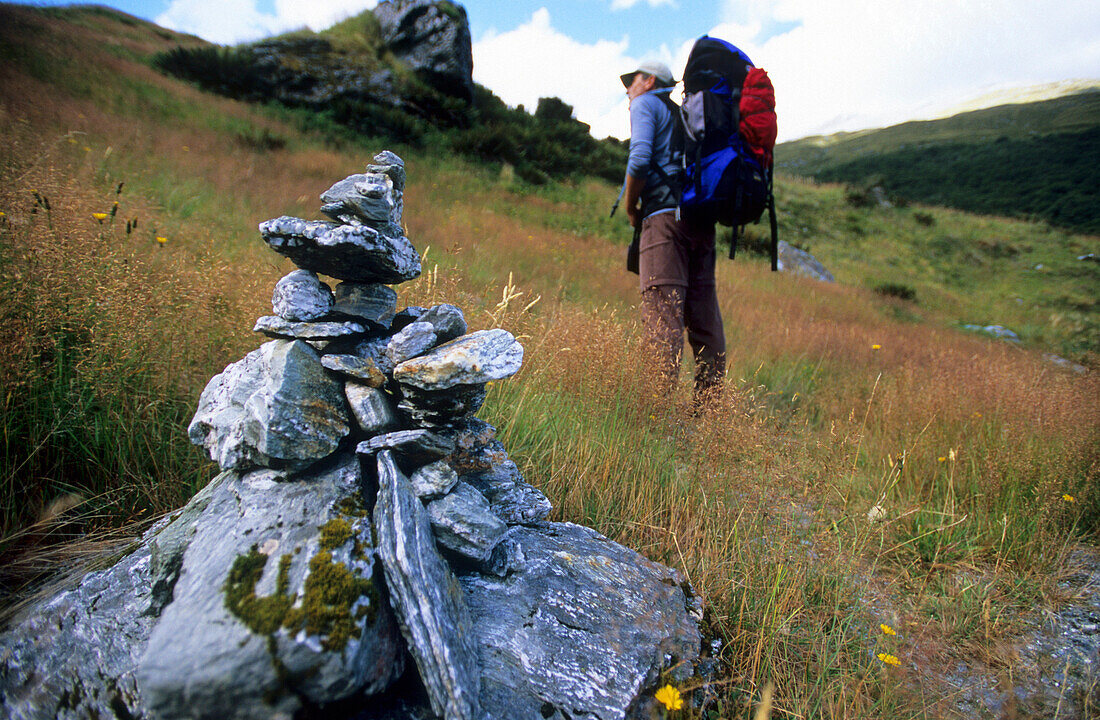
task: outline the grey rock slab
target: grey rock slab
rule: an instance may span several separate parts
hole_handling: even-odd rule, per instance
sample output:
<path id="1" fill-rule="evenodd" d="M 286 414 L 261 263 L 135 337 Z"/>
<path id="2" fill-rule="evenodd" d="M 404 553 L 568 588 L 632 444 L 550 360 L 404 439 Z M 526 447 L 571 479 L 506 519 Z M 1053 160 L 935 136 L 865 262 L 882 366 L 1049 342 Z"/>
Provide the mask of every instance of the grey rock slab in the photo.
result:
<path id="1" fill-rule="evenodd" d="M 191 442 L 205 447 L 210 457 L 223 469 L 257 466 L 303 468 L 332 453 L 350 430 L 342 387 L 322 366 L 317 352 L 302 341 L 277 340 L 266 343 L 210 380 L 200 397 L 197 411 L 188 428 Z"/>
<path id="2" fill-rule="evenodd" d="M 525 481 L 514 462 L 505 456 L 503 460 L 496 460 L 488 469 L 460 475 L 461 480 L 469 483 L 489 500 L 491 510 L 502 520 L 509 525 L 535 525 L 541 523 L 552 512 L 552 505 L 548 498 L 539 490 Z"/>
<path id="3" fill-rule="evenodd" d="M 76 587 L 57 593 L 22 615 L 7 632 L 0 634 L 0 716 L 14 720 L 81 720 L 92 717 L 149 717 L 133 675 L 157 618 L 148 611 L 152 603 L 151 548 L 145 543 L 110 568 L 86 574 Z"/>
<path id="4" fill-rule="evenodd" d="M 353 226 L 321 221 L 307 221 L 287 215 L 261 223 L 259 227 L 263 238 L 273 250 L 289 258 L 299 267 L 346 281 L 387 284 L 404 282 L 418 277 L 421 271 L 421 262 L 418 254 L 408 239 L 401 234 L 400 227 L 393 225 L 378 229 L 364 225 Z"/>
<path id="5" fill-rule="evenodd" d="M 398 403 L 398 408 L 408 419 L 411 424 L 418 426 L 431 426 L 448 425 L 460 421 L 462 417 L 477 412 L 485 401 L 487 395 L 484 384 L 476 385 L 457 385 L 441 391 L 420 391 L 410 386 L 401 386 L 401 398 Z"/>
<path id="6" fill-rule="evenodd" d="M 488 717 L 525 719 L 556 717 L 622 720 L 635 699 L 655 685 L 661 673 L 679 663 L 688 676 L 700 649 L 701 604 L 676 570 L 655 563 L 587 528 L 555 523 L 543 528 L 516 527 L 508 536 L 518 544 L 523 557 L 522 567 L 500 577 L 476 573 L 460 575 L 474 623 L 482 668 L 481 705 Z"/>
<path id="7" fill-rule="evenodd" d="M 481 565 L 481 570 L 486 573 L 492 574 L 502 578 L 513 572 L 521 571 L 526 566 L 526 558 L 523 551 L 523 545 L 513 536 L 518 532 L 514 527 L 510 529 L 502 536 L 494 548 L 488 560 Z"/>
<path id="8" fill-rule="evenodd" d="M 344 389 L 349 405 L 362 433 L 368 436 L 376 435 L 397 429 L 399 425 L 398 417 L 388 394 L 382 390 L 354 382 L 347 382 Z"/>
<path id="9" fill-rule="evenodd" d="M 258 319 L 252 330 L 274 338 L 312 340 L 329 340 L 349 336 L 360 335 L 366 332 L 362 324 L 354 322 L 298 322 L 290 321 L 278 316 L 265 316 Z"/>
<path id="10" fill-rule="evenodd" d="M 386 378 L 376 362 L 370 357 L 363 358 L 355 355 L 339 354 L 326 354 L 321 357 L 321 364 L 327 369 L 371 387 L 379 388 L 385 384 Z"/>
<path id="11" fill-rule="evenodd" d="M 316 274 L 307 270 L 295 270 L 278 281 L 273 292 L 272 305 L 274 314 L 288 321 L 295 322 L 306 322 L 316 320 L 327 314 L 333 306 L 334 299 L 331 288 L 320 280 Z"/>
<path id="12" fill-rule="evenodd" d="M 427 322 L 418 321 L 409 324 L 396 333 L 390 338 L 386 350 L 386 354 L 391 364 L 395 367 L 406 360 L 423 354 L 437 343 L 437 335 L 432 324 Z"/>
<path id="13" fill-rule="evenodd" d="M 407 176 L 404 160 L 390 150 L 383 150 L 372 158 L 372 163 L 367 166 L 367 173 L 381 173 L 389 176 L 395 189 L 404 192 Z"/>
<path id="14" fill-rule="evenodd" d="M 418 467 L 438 460 L 445 457 L 452 452 L 454 447 L 452 439 L 425 429 L 416 429 L 412 430 L 400 430 L 376 436 L 357 445 L 357 453 L 367 455 L 389 450 L 394 452 L 404 465 Z"/>
<path id="15" fill-rule="evenodd" d="M 391 324 L 391 333 L 396 333 L 413 322 L 416 322 L 422 316 L 426 309 L 418 306 L 408 306 L 395 314 L 394 319 Z"/>
<path id="16" fill-rule="evenodd" d="M 404 361 L 393 369 L 394 379 L 403 384 L 426 390 L 438 390 L 460 385 L 480 384 L 509 377 L 520 369 L 523 357 L 523 347 L 507 330 L 493 329 L 473 332 L 438 346 L 427 354 Z"/>
<path id="17" fill-rule="evenodd" d="M 344 338 L 336 340 L 327 348 L 326 354 L 341 355 L 349 355 L 373 362 L 384 376 L 392 375 L 393 366 L 386 354 L 386 350 L 389 340 L 389 334 L 379 336 L 369 336 L 365 338 Z"/>
<path id="18" fill-rule="evenodd" d="M 785 241 L 781 240 L 778 243 L 778 251 L 777 266 L 779 271 L 786 272 L 808 278 L 825 282 L 835 282 L 833 275 L 811 254 L 803 250 L 796 248 Z"/>
<path id="19" fill-rule="evenodd" d="M 447 495 L 428 503 L 427 508 L 437 543 L 447 550 L 463 558 L 479 563 L 488 561 L 494 548 L 508 529 L 507 525 L 493 513 L 486 498 L 469 484 L 459 482 Z"/>
<path id="20" fill-rule="evenodd" d="M 336 287 L 334 304 L 332 308 L 332 313 L 346 316 L 365 322 L 374 329 L 388 330 L 395 316 L 397 294 L 391 287 L 377 283 L 363 283 L 341 282 Z"/>
<path id="21" fill-rule="evenodd" d="M 172 602 L 164 608 L 136 671 L 137 683 L 152 715 L 158 718 L 266 718 L 295 712 L 303 703 L 322 705 L 358 694 L 383 692 L 402 672 L 403 646 L 395 618 L 374 584 L 377 559 L 368 515 L 362 501 L 360 463 L 348 453 L 291 482 L 273 482 L 269 473 L 233 474 L 214 489 L 185 552 Z M 327 619 L 308 610 L 319 606 L 330 612 Z"/>
<path id="22" fill-rule="evenodd" d="M 439 304 L 430 308 L 420 316 L 419 321 L 430 323 L 435 330 L 439 342 L 446 342 L 466 334 L 468 327 L 461 309 L 453 305 L 447 304 Z"/>
<path id="23" fill-rule="evenodd" d="M 401 223 L 402 209 L 402 193 L 394 185 L 393 179 L 385 173 L 369 172 L 350 176 L 336 183 L 320 196 L 323 203 L 321 211 L 338 222 L 353 224 L 365 223 L 373 226 Z"/>
<path id="24" fill-rule="evenodd" d="M 481 720 L 478 650 L 465 595 L 449 566 L 437 549 L 428 513 L 388 450 L 378 454 L 378 495 L 373 516 L 378 534 L 378 549 L 384 568 L 391 601 L 435 713 L 450 720 Z"/>
<path id="25" fill-rule="evenodd" d="M 446 495 L 459 481 L 458 474 L 447 462 L 440 460 L 423 466 L 414 471 L 409 478 L 415 494 L 422 500 L 429 501 Z"/>

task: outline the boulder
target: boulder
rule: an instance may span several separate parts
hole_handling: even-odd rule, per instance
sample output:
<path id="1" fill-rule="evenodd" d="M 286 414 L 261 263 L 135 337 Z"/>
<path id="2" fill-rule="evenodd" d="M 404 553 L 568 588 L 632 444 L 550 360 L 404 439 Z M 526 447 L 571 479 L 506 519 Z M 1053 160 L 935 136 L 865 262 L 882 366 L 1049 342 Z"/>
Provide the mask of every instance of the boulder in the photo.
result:
<path id="1" fill-rule="evenodd" d="M 546 518 L 552 510 L 552 505 L 547 497 L 539 490 L 525 481 L 514 462 L 503 453 L 501 458 L 494 460 L 489 467 L 483 470 L 460 474 L 460 479 L 477 489 L 489 502 L 491 511 L 509 525 L 537 525 Z"/>
<path id="2" fill-rule="evenodd" d="M 473 78 L 472 40 L 466 12 L 461 6 L 447 0 L 390 0 L 379 4 L 373 11 L 380 24 L 383 44 L 399 59 L 423 77 L 441 92 L 468 100 L 473 98 Z"/>
<path id="3" fill-rule="evenodd" d="M 486 498 L 469 484 L 459 482 L 449 493 L 428 503 L 427 508 L 437 543 L 443 548 L 461 559 L 478 563 L 488 562 L 493 550 L 509 527 L 493 513 Z"/>
<path id="4" fill-rule="evenodd" d="M 806 251 L 796 248 L 785 241 L 781 240 L 778 243 L 778 271 L 787 272 L 804 277 L 825 282 L 835 282 L 834 277 L 816 258 Z"/>
<path id="5" fill-rule="evenodd" d="M 355 695 L 380 693 L 401 675 L 403 648 L 394 616 L 376 584 L 380 578 L 368 515 L 362 499 L 360 463 L 352 454 L 339 455 L 314 473 L 275 483 L 267 472 L 228 475 L 213 490 L 209 502 L 194 525 L 170 602 L 163 610 L 136 671 L 137 684 L 152 715 L 158 718 L 264 718 L 293 713 L 303 705 L 323 705 Z"/>
<path id="6" fill-rule="evenodd" d="M 461 385 L 480 384 L 509 377 L 520 369 L 523 357 L 523 347 L 507 330 L 493 329 L 474 332 L 435 347 L 430 353 L 404 361 L 394 368 L 393 377 L 401 384 L 424 390 L 439 390 Z"/>
<path id="7" fill-rule="evenodd" d="M 421 500 L 428 501 L 436 499 L 445 495 L 459 482 L 458 474 L 447 462 L 440 460 L 423 466 L 414 471 L 409 479 L 415 493 Z"/>
<path id="8" fill-rule="evenodd" d="M 360 283 L 342 282 L 337 285 L 335 293 L 335 301 L 332 307 L 333 313 L 368 323 L 373 330 L 388 330 L 394 318 L 397 295 L 393 289 L 385 285 L 374 283 Z"/>
<path id="9" fill-rule="evenodd" d="M 481 708 L 491 718 L 588 718 L 602 720 L 622 720 L 637 697 L 655 685 L 662 672 L 672 669 L 673 678 L 686 679 L 700 650 L 701 603 L 677 571 L 650 561 L 590 529 L 556 522 L 543 528 L 515 528 L 508 534 L 523 557 L 522 567 L 500 577 L 477 572 L 459 575 L 473 622 L 481 665 Z"/>
<path id="10" fill-rule="evenodd" d="M 423 354 L 437 343 L 437 336 L 434 328 L 430 322 L 417 321 L 406 326 L 392 336 L 387 344 L 386 355 L 393 367 L 404 361 Z"/>
<path id="11" fill-rule="evenodd" d="M 419 391 L 414 387 L 406 385 L 400 387 L 401 397 L 398 403 L 398 408 L 413 426 L 439 428 L 459 421 L 480 409 L 486 397 L 485 383 L 473 385 L 456 385 L 446 390 L 436 391 Z"/>
<path id="12" fill-rule="evenodd" d="M 345 394 L 352 412 L 363 435 L 372 436 L 394 430 L 400 426 L 397 415 L 387 393 L 380 389 L 354 382 L 346 382 L 345 387 Z"/>
<path id="13" fill-rule="evenodd" d="M 378 546 L 392 603 L 411 654 L 417 666 L 435 714 L 451 720 L 480 720 L 482 716 L 479 706 L 480 674 L 476 636 L 462 588 L 437 549 L 428 513 L 387 450 L 378 454 L 378 494 L 374 515 L 378 536 Z M 503 718 L 510 715 L 490 715 Z"/>
<path id="14" fill-rule="evenodd" d="M 303 341 L 274 340 L 265 344 L 211 379 L 200 397 L 198 408 L 187 431 L 192 442 L 205 447 L 210 457 L 223 469 L 259 466 L 302 468 L 331 454 L 350 430 L 342 387 L 323 367 L 317 352 Z"/>
<path id="15" fill-rule="evenodd" d="M 337 354 L 326 354 L 321 357 L 321 363 L 327 369 L 358 382 L 376 388 L 382 387 L 386 382 L 386 378 L 374 360 L 368 357 L 364 358 L 355 355 Z"/>
<path id="16" fill-rule="evenodd" d="M 447 304 L 440 304 L 432 307 L 425 312 L 417 319 L 421 322 L 427 322 L 433 326 L 439 342 L 447 342 L 467 333 L 468 327 L 461 309 L 453 305 Z"/>
<path id="17" fill-rule="evenodd" d="M 299 267 L 346 281 L 387 284 L 404 282 L 418 277 L 421 271 L 420 257 L 397 225 L 389 225 L 379 228 L 363 225 L 345 225 L 322 221 L 307 221 L 287 215 L 261 223 L 259 227 L 262 237 L 274 251 L 290 259 Z"/>
<path id="18" fill-rule="evenodd" d="M 273 292 L 272 305 L 274 314 L 285 320 L 293 322 L 306 322 L 316 320 L 327 314 L 333 306 L 333 294 L 328 285 L 320 281 L 316 274 L 306 270 L 296 270 L 283 277 L 276 285 Z"/>

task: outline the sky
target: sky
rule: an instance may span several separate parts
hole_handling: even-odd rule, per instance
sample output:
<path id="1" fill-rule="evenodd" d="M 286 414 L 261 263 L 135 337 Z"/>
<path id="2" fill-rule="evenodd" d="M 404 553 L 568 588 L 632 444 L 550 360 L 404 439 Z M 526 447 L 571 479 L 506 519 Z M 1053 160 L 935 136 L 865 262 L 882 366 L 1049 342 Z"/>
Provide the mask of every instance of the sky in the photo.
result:
<path id="1" fill-rule="evenodd" d="M 1024 86 L 1070 80 L 1100 79 L 1100 1 L 1084 0 L 466 0 L 473 42 L 474 78 L 509 104 L 533 110 L 539 97 L 556 96 L 574 107 L 574 117 L 590 125 L 595 137 L 629 137 L 628 102 L 618 76 L 651 59 L 664 61 L 679 78 L 694 40 L 706 34 L 735 43 L 768 72 L 776 89 L 780 140 L 861 129 L 938 116 L 982 94 Z M 305 26 L 318 30 L 377 5 L 377 0 L 96 0 L 142 18 L 222 44 L 246 42 Z"/>

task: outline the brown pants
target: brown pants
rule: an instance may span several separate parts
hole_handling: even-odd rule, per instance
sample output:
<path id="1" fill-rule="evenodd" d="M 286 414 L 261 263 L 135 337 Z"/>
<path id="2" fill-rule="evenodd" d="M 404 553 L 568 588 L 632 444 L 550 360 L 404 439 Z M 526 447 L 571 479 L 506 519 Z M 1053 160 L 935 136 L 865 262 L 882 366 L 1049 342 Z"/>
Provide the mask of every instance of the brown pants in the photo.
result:
<path id="1" fill-rule="evenodd" d="M 639 272 L 642 296 L 642 316 L 647 352 L 665 383 L 671 387 L 679 373 L 685 327 L 696 364 L 694 389 L 697 401 L 719 389 L 725 372 L 726 346 L 715 286 L 715 232 L 713 224 L 694 226 L 676 219 L 674 211 L 646 217 L 643 221 L 640 245 Z"/>

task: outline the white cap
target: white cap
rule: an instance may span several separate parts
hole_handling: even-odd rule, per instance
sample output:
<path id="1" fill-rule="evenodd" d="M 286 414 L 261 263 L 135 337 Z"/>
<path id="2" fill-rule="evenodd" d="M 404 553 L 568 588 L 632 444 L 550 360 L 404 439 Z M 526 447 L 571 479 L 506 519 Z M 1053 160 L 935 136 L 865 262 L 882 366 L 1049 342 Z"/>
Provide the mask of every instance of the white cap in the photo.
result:
<path id="1" fill-rule="evenodd" d="M 620 76 L 620 78 L 624 86 L 629 88 L 633 81 L 634 77 L 637 73 L 641 73 L 655 77 L 661 86 L 674 86 L 676 82 L 668 66 L 658 61 L 645 61 L 639 65 L 636 69 Z"/>

